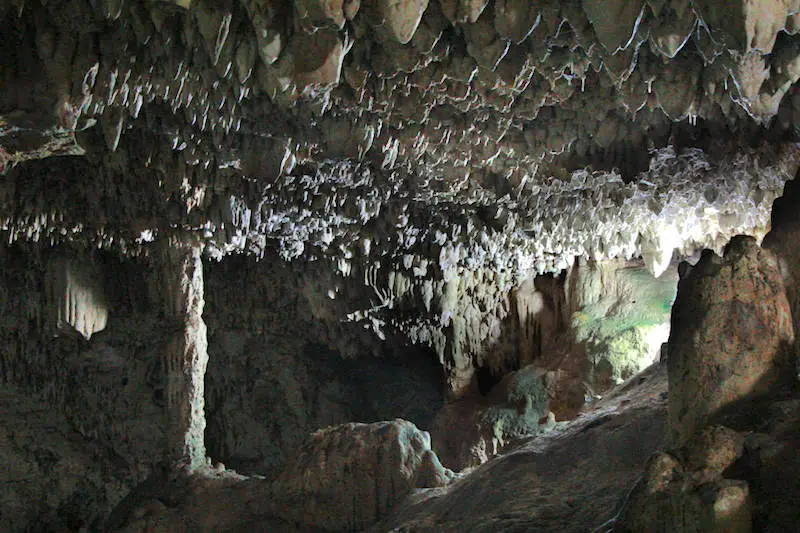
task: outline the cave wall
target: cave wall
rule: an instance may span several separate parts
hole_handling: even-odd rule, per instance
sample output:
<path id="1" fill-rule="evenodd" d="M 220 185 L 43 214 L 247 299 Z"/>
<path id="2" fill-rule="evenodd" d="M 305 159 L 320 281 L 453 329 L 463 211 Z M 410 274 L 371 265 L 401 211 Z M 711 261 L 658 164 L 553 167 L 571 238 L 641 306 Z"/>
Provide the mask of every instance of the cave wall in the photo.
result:
<path id="1" fill-rule="evenodd" d="M 31 473 L 25 482 L 32 492 L 11 490 L 11 498 L 20 498 L 9 505 L 4 521 L 9 531 L 19 531 L 30 525 L 55 528 L 59 520 L 78 520 L 78 524 L 102 522 L 112 507 L 134 486 L 148 477 L 162 460 L 166 447 L 165 387 L 160 352 L 165 333 L 157 313 L 152 312 L 147 266 L 130 260 L 122 261 L 109 254 L 66 248 L 52 249 L 32 244 L 17 244 L 0 249 L 0 317 L 0 379 L 4 392 L 3 424 L 8 431 L 2 451 Z M 66 256 L 92 265 L 95 286 L 102 288 L 103 299 L 109 311 L 107 326 L 87 339 L 80 330 L 56 322 L 67 291 L 55 300 L 47 280 L 54 265 L 63 265 Z M 78 316 L 82 307 L 73 300 L 72 314 Z M 12 469 L 8 482 L 13 488 L 16 475 Z M 87 306 L 90 314 L 96 311 L 93 306 Z M 41 526 L 54 519 L 50 526 Z"/>
<path id="2" fill-rule="evenodd" d="M 794 353 L 797 360 L 797 373 L 800 378 L 800 338 L 796 335 L 800 330 L 800 291 L 797 287 L 800 283 L 800 181 L 796 178 L 786 183 L 784 194 L 774 202 L 771 220 L 771 230 L 764 240 L 764 247 L 774 252 L 780 261 L 780 270 L 786 289 L 787 295 L 792 311 L 794 329 L 796 333 L 794 344 Z"/>
<path id="3" fill-rule="evenodd" d="M 203 262 L 206 306 L 202 315 L 208 326 L 209 365 L 205 376 L 205 438 L 211 457 L 241 470 L 266 474 L 277 470 L 311 431 L 349 421 L 370 422 L 401 417 L 428 428 L 444 399 L 444 377 L 435 353 L 425 347 L 414 346 L 396 337 L 384 344 L 359 325 L 341 324 L 323 288 L 329 279 L 324 270 L 292 265 L 276 258 L 257 261 L 240 255 Z M 52 248 L 19 243 L 3 247 L 0 301 L 2 311 L 0 365 L 2 384 L 51 408 L 53 416 L 79 440 L 117 461 L 111 471 L 120 485 L 116 499 L 169 461 L 170 441 L 183 437 L 169 434 L 171 373 L 165 360 L 176 336 L 183 338 L 181 326 L 164 311 L 177 294 L 167 289 L 168 265 L 154 249 L 153 256 L 121 259 L 114 254 L 64 246 Z M 85 298 L 69 298 L 79 290 L 63 287 L 59 294 L 50 278 L 68 263 L 85 267 L 75 275 L 92 282 L 106 314 L 105 328 L 89 335 L 61 319 L 64 312 L 79 317 Z M 90 316 L 96 316 L 96 305 L 85 306 Z"/>

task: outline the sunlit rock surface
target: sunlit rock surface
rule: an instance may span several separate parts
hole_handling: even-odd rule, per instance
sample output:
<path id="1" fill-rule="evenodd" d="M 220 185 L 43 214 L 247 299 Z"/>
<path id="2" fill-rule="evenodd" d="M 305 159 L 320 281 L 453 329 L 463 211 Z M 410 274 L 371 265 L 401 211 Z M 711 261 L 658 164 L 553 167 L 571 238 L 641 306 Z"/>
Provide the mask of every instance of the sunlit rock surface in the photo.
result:
<path id="1" fill-rule="evenodd" d="M 674 445 L 683 444 L 720 409 L 750 395 L 764 393 L 772 387 L 793 380 L 792 346 L 795 336 L 790 308 L 776 258 L 772 253 L 759 247 L 753 238 L 737 236 L 727 245 L 721 258 L 708 250 L 694 267 L 682 263 L 683 273 L 673 311 L 672 329 L 668 348 L 670 387 L 670 442 Z"/>

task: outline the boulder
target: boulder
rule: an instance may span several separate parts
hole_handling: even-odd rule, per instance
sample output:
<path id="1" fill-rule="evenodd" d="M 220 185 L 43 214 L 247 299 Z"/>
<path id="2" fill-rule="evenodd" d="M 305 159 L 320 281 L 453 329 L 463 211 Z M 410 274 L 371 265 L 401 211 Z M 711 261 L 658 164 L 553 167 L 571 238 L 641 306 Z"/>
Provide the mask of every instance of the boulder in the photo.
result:
<path id="1" fill-rule="evenodd" d="M 261 476 L 246 477 L 225 468 L 224 464 L 206 465 L 191 472 L 171 470 L 157 473 L 139 486 L 116 508 L 107 522 L 107 531 L 204 531 L 227 532 L 250 531 L 277 532 L 319 531 L 361 531 L 374 523 L 417 488 L 442 487 L 451 481 L 454 473 L 443 468 L 430 447 L 430 436 L 405 420 L 369 424 L 351 423 L 330 427 L 312 434 L 274 481 Z"/>
<path id="2" fill-rule="evenodd" d="M 653 455 L 648 462 L 643 476 L 631 493 L 614 530 L 630 533 L 668 533 L 708 532 L 747 533 L 752 530 L 752 506 L 749 484 L 744 481 L 723 478 L 723 472 L 742 456 L 744 437 L 729 428 L 712 425 L 686 446 L 671 453 L 659 452 Z"/>
<path id="3" fill-rule="evenodd" d="M 791 312 L 775 255 L 759 247 L 754 238 L 737 235 L 726 247 L 722 258 L 707 249 L 694 268 L 682 263 L 678 292 L 672 312 L 672 322 L 668 348 L 669 406 L 670 441 L 674 445 L 682 445 L 721 408 L 754 393 L 765 392 L 773 385 L 792 376 L 789 345 L 795 340 Z"/>
<path id="4" fill-rule="evenodd" d="M 430 435 L 420 430 L 408 421 L 397 419 L 393 421 L 368 424 L 352 423 L 331 427 L 314 433 L 299 450 L 297 456 L 282 472 L 275 483 L 274 492 L 279 495 L 282 503 L 274 511 L 279 518 L 329 530 L 360 530 L 374 523 L 415 489 L 444 486 L 449 483 L 452 473 L 442 467 L 436 455 L 431 449 Z"/>

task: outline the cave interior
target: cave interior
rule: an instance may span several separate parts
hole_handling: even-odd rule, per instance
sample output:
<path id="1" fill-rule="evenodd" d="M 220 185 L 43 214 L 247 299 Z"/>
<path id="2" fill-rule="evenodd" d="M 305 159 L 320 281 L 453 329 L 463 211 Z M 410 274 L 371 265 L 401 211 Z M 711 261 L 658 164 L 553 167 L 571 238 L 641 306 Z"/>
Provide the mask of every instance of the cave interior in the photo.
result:
<path id="1" fill-rule="evenodd" d="M 800 0 L 2 0 L 0 9 L 0 532 L 401 532 L 784 533 L 800 529 L 800 180 Z"/>

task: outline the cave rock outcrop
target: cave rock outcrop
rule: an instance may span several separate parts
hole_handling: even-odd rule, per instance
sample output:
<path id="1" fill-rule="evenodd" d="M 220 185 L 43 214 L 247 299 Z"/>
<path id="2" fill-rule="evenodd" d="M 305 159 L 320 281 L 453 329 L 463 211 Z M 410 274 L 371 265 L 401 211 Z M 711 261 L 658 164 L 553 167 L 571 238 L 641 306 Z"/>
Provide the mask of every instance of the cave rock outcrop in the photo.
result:
<path id="1" fill-rule="evenodd" d="M 752 531 L 752 504 L 748 482 L 724 478 L 723 472 L 741 457 L 744 449 L 744 437 L 731 429 L 720 426 L 709 426 L 685 447 L 673 453 L 660 452 L 650 457 L 644 475 L 632 492 L 620 520 L 625 526 L 617 530 L 629 533 L 674 533 L 707 532 L 748 533 Z"/>
<path id="2" fill-rule="evenodd" d="M 430 436 L 405 420 L 369 424 L 348 423 L 313 433 L 297 451 L 297 455 L 273 481 L 261 476 L 246 477 L 227 469 L 221 464 L 204 466 L 187 475 L 183 473 L 156 476 L 139 486 L 118 508 L 109 520 L 112 530 L 129 532 L 152 531 L 211 531 L 226 532 L 241 531 L 288 532 L 307 531 L 359 531 L 371 526 L 416 489 L 441 487 L 450 483 L 454 474 L 441 466 L 437 457 L 430 449 Z"/>
<path id="3" fill-rule="evenodd" d="M 771 220 L 771 229 L 764 239 L 763 246 L 775 253 L 779 260 L 781 273 L 783 277 L 788 299 L 792 309 L 792 314 L 795 333 L 794 354 L 797 367 L 797 374 L 800 379 L 800 336 L 796 333 L 800 331 L 800 180 L 796 179 L 787 182 L 785 187 L 784 194 L 774 202 Z"/>
<path id="4" fill-rule="evenodd" d="M 52 259 L 48 267 L 45 282 L 51 323 L 56 333 L 68 331 L 76 332 L 87 340 L 95 333 L 104 329 L 107 323 L 109 311 L 104 290 L 102 272 L 94 263 L 66 257 Z"/>
<path id="5" fill-rule="evenodd" d="M 331 531 L 362 529 L 377 521 L 399 501 L 417 488 L 427 488 L 443 486 L 449 483 L 453 473 L 443 467 L 432 450 L 429 434 L 418 429 L 410 422 L 399 419 L 393 421 L 370 424 L 350 423 L 315 432 L 299 450 L 296 459 L 290 462 L 275 482 L 275 493 L 283 503 L 276 510 L 276 515 L 282 519 L 301 523 Z"/>
<path id="6" fill-rule="evenodd" d="M 694 267 L 681 263 L 682 275 L 672 313 L 672 327 L 668 347 L 670 441 L 675 445 L 683 444 L 707 423 L 708 418 L 721 408 L 749 395 L 767 391 L 769 387 L 792 376 L 790 344 L 795 340 L 791 314 L 777 260 L 772 253 L 759 247 L 752 237 L 738 236 L 730 241 L 722 258 L 707 250 Z"/>
<path id="7" fill-rule="evenodd" d="M 455 470 L 461 470 L 484 463 L 501 452 L 505 445 L 518 439 L 552 428 L 555 424 L 555 415 L 548 411 L 551 400 L 558 393 L 557 386 L 558 373 L 533 365 L 529 365 L 519 370 L 509 373 L 494 387 L 488 397 L 470 397 L 445 405 L 435 418 L 431 432 L 434 449 L 444 465 Z"/>

